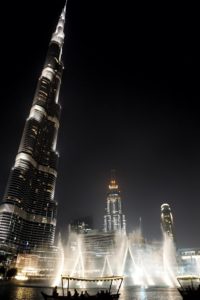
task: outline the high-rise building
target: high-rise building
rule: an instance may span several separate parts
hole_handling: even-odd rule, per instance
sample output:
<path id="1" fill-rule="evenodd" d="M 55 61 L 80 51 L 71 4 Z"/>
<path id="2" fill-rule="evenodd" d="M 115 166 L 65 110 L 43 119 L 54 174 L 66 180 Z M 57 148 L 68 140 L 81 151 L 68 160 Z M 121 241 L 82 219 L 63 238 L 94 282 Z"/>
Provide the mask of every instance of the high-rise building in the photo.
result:
<path id="1" fill-rule="evenodd" d="M 106 213 L 104 217 L 104 230 L 105 232 L 109 232 L 111 231 L 126 234 L 126 221 L 125 216 L 122 212 L 121 196 L 120 192 L 119 187 L 115 178 L 112 174 L 111 179 L 108 188 L 107 198 Z"/>
<path id="2" fill-rule="evenodd" d="M 169 204 L 165 203 L 161 205 L 161 226 L 164 233 L 168 235 L 168 236 L 173 238 L 174 236 L 173 219 L 172 213 Z"/>
<path id="3" fill-rule="evenodd" d="M 59 121 L 61 107 L 58 101 L 63 69 L 62 56 L 62 51 L 64 40 L 64 29 L 66 9 L 66 4 L 58 21 L 56 29 L 51 38 L 45 62 L 37 86 L 29 116 L 26 121 L 23 133 L 14 165 L 11 170 L 4 196 L 0 208 L 0 247 L 14 249 L 18 251 L 26 249 L 35 249 L 39 247 L 48 247 L 54 244 L 56 221 L 57 203 L 54 196 L 57 174 L 58 153 L 56 150 Z"/>
<path id="4" fill-rule="evenodd" d="M 93 230 L 93 220 L 91 216 L 85 216 L 87 217 L 83 217 L 73 220 L 69 225 L 69 232 L 73 232 L 78 234 L 82 234 L 87 233 Z"/>

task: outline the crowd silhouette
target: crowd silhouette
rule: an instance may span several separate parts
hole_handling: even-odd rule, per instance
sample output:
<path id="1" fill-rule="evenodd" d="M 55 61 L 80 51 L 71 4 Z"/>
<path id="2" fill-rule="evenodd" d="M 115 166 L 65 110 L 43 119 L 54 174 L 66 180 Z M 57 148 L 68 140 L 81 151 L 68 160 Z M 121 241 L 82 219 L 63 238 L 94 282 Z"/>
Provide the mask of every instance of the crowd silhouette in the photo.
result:
<path id="1" fill-rule="evenodd" d="M 86 290 L 79 293 L 75 288 L 73 293 L 69 290 L 68 290 L 66 299 L 85 299 L 89 298 L 96 299 L 114 299 L 108 290 L 104 291 L 105 290 L 98 291 L 96 295 L 90 295 Z M 56 285 L 53 289 L 52 296 L 59 299 L 59 295 L 57 291 L 57 287 Z"/>

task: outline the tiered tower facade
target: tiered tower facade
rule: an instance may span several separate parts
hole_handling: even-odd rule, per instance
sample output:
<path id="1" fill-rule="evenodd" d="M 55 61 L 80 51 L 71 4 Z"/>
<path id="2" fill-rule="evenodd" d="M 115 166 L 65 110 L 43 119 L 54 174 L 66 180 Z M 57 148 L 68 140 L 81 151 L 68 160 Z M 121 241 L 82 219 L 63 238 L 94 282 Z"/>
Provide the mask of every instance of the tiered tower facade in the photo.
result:
<path id="1" fill-rule="evenodd" d="M 117 183 L 115 178 L 111 178 L 110 183 L 108 187 L 109 189 L 107 194 L 107 198 L 106 213 L 104 217 L 104 231 L 107 232 L 114 232 L 119 233 L 126 234 L 126 221 L 125 216 L 122 212 L 121 196 L 118 184 Z"/>
<path id="2" fill-rule="evenodd" d="M 163 233 L 172 238 L 174 238 L 174 229 L 173 218 L 170 206 L 166 203 L 165 203 L 161 205 L 161 225 L 163 232 Z"/>
<path id="3" fill-rule="evenodd" d="M 27 249 L 35 249 L 39 247 L 48 247 L 52 246 L 54 242 L 56 223 L 57 203 L 54 197 L 57 174 L 58 154 L 56 150 L 60 113 L 61 108 L 58 101 L 63 69 L 63 64 L 61 59 L 64 40 L 64 29 L 66 9 L 66 4 L 60 17 L 55 31 L 52 36 L 43 69 L 40 78 L 39 78 L 30 113 L 26 121 L 21 141 L 15 161 L 14 166 L 12 167 L 3 199 L 0 205 L 0 247 L 6 247 L 20 251 Z"/>

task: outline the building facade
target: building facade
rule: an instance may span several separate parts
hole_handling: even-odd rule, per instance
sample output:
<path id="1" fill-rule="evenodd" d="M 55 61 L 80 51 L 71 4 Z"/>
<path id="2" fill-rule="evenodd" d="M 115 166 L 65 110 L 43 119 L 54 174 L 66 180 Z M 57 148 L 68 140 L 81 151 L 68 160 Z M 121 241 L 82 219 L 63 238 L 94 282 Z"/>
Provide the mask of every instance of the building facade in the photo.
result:
<path id="1" fill-rule="evenodd" d="M 83 217 L 73 220 L 69 225 L 69 233 L 73 232 L 79 234 L 84 234 L 88 233 L 93 230 L 93 218 L 90 216 L 85 216 L 87 217 Z"/>
<path id="2" fill-rule="evenodd" d="M 109 189 L 107 194 L 106 213 L 104 217 L 104 232 L 109 232 L 113 231 L 119 233 L 126 234 L 126 221 L 125 216 L 122 212 L 121 196 L 118 184 L 114 178 L 112 178 L 108 187 Z"/>
<path id="3" fill-rule="evenodd" d="M 55 31 L 52 36 L 49 46 L 45 62 L 37 86 L 29 116 L 26 121 L 18 151 L 14 165 L 11 170 L 4 196 L 0 206 L 0 247 L 9 247 L 19 251 L 41 247 L 48 247 L 53 245 L 55 233 L 57 204 L 54 197 L 57 174 L 58 153 L 56 149 L 59 124 L 59 120 L 61 107 L 58 101 L 63 69 L 62 56 L 62 51 L 64 40 L 64 26 L 65 22 L 66 6 L 65 6 L 60 17 Z"/>
<path id="4" fill-rule="evenodd" d="M 179 270 L 180 274 L 190 274 L 197 275 L 197 277 L 200 273 L 200 248 L 179 248 L 177 251 L 178 260 L 179 264 Z"/>

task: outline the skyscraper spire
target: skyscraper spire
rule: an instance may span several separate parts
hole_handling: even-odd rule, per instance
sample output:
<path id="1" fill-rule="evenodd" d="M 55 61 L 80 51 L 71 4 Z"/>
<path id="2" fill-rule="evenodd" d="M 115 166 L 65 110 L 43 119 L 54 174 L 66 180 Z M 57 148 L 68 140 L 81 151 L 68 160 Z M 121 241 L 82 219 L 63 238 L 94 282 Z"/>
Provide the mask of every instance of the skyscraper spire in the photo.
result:
<path id="1" fill-rule="evenodd" d="M 64 36 L 65 38 L 64 30 L 65 22 L 66 12 L 67 0 L 60 16 L 56 29 L 52 36 L 51 41 L 57 42 L 61 47 L 62 47 L 62 46 L 64 42 Z"/>
<path id="2" fill-rule="evenodd" d="M 117 170 L 113 169 L 111 171 L 110 183 L 109 184 L 109 189 L 118 189 L 118 185 L 116 179 L 116 171 Z"/>
<path id="3" fill-rule="evenodd" d="M 116 170 L 115 169 L 111 169 L 111 181 L 114 180 L 116 180 Z"/>

